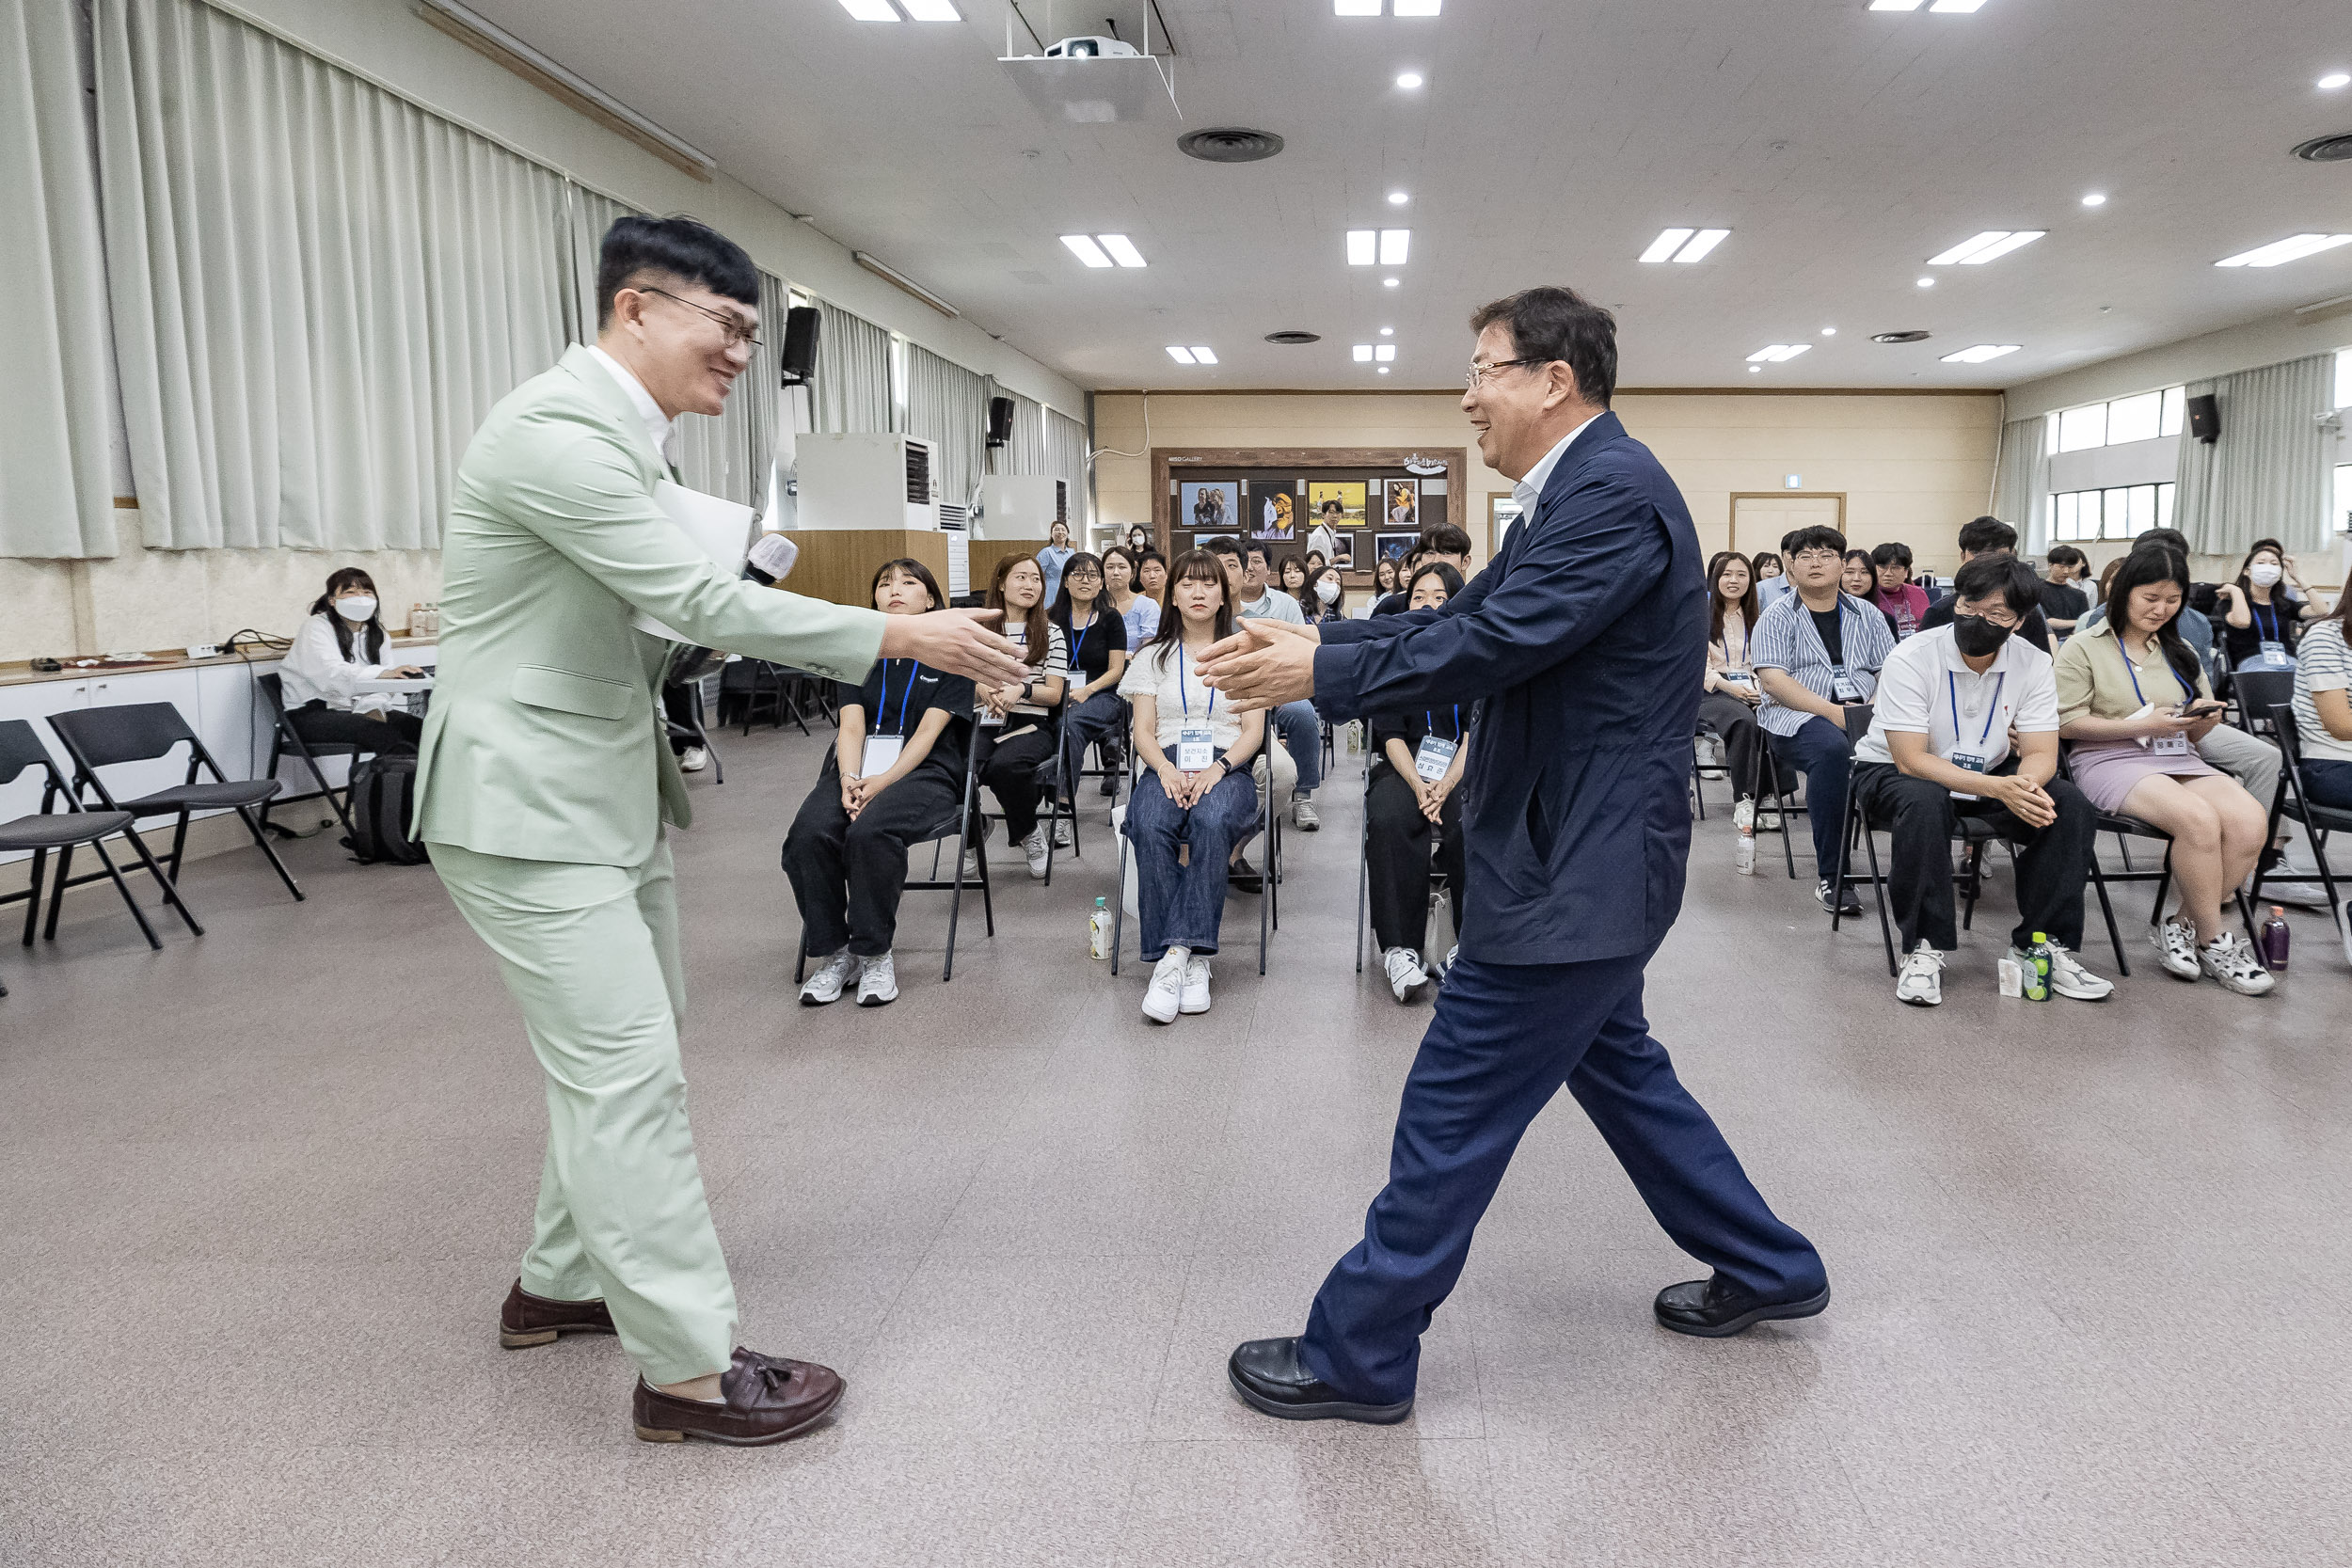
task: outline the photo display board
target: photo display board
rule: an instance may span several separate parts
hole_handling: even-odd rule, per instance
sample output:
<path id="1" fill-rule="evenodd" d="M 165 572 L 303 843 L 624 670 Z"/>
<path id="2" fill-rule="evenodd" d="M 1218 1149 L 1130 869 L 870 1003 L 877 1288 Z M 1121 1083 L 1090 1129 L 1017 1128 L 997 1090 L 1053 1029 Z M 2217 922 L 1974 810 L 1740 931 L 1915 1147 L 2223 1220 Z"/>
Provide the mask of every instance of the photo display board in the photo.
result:
<path id="1" fill-rule="evenodd" d="M 1187 470 L 1171 482 L 1168 552 L 1171 556 L 1220 536 L 1265 545 L 1276 559 L 1320 549 L 1343 571 L 1350 589 L 1370 585 L 1373 564 L 1382 554 L 1399 558 L 1422 531 L 1450 520 L 1444 478 L 1418 477 L 1399 469 L 1305 470 L 1233 468 L 1210 471 Z"/>

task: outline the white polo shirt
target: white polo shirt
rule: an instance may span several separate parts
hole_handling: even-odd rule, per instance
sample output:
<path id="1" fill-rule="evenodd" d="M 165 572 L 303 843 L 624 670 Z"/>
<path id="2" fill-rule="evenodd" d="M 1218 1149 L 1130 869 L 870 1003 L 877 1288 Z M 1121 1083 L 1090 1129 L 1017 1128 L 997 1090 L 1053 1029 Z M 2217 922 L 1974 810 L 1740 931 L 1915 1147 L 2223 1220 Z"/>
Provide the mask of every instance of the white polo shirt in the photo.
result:
<path id="1" fill-rule="evenodd" d="M 1969 669 L 1956 649 L 1954 628 L 1948 626 L 1918 633 L 1896 646 L 1879 672 L 1872 726 L 1853 753 L 1859 762 L 1894 763 L 1885 735 L 1891 731 L 1924 735 L 1933 754 L 1948 761 L 1958 752 L 1979 758 L 1988 771 L 2010 755 L 2008 733 L 2012 724 L 2021 733 L 2057 733 L 2059 722 L 2052 657 L 2012 633 L 1981 674 Z"/>

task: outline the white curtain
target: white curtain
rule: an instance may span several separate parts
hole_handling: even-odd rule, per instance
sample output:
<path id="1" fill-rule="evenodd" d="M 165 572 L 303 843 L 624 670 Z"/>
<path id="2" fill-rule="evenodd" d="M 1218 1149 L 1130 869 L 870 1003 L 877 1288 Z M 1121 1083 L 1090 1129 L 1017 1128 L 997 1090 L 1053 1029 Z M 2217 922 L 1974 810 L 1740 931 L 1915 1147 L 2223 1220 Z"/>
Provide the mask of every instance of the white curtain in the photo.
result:
<path id="1" fill-rule="evenodd" d="M 678 466 L 686 486 L 764 510 L 769 471 L 774 445 L 780 390 L 779 341 L 785 322 L 787 289 L 779 278 L 760 274 L 761 342 L 744 372 L 738 377 L 719 417 L 686 414 L 679 419 Z"/>
<path id="2" fill-rule="evenodd" d="M 565 331 L 570 341 L 585 344 L 594 342 L 597 334 L 596 286 L 603 237 L 613 222 L 624 215 L 643 215 L 633 207 L 567 181 L 564 187 L 564 245 L 566 254 L 562 306 Z"/>
<path id="3" fill-rule="evenodd" d="M 558 356 L 567 337 L 565 182 L 550 171 L 196 0 L 96 0 L 96 67 L 102 205 L 124 407 L 146 542 L 152 547 L 278 546 L 350 550 L 435 547 L 463 448 L 494 402 Z"/>
<path id="4" fill-rule="evenodd" d="M 2028 553 L 2046 547 L 2050 490 L 2047 415 L 2008 421 L 2003 427 L 1991 513 L 2017 529 Z"/>
<path id="5" fill-rule="evenodd" d="M 889 433 L 892 429 L 891 337 L 885 329 L 819 299 L 820 323 L 813 384 L 812 415 L 815 431 L 830 433 Z"/>
<path id="6" fill-rule="evenodd" d="M 34 0 L 0 7 L 0 273 L 8 277 L 17 306 L 0 343 L 0 556 L 52 558 L 105 557 L 117 552 L 107 439 L 111 418 L 106 311 L 96 175 L 86 113 L 76 10 L 58 0 Z"/>
<path id="7" fill-rule="evenodd" d="M 917 346 L 908 345 L 908 433 L 932 442 L 935 454 L 934 470 L 943 500 L 959 506 L 969 505 L 984 466 L 988 396 L 988 379 Z"/>
<path id="8" fill-rule="evenodd" d="M 2333 356 L 2320 354 L 2189 385 L 2188 396 L 2210 392 L 2218 400 L 2219 437 L 2212 444 L 2185 437 L 2180 445 L 2174 520 L 2196 553 L 2239 557 L 2260 537 L 2278 537 L 2291 553 L 2323 550 L 2333 545 L 2328 515 L 2333 442 L 2316 420 L 2333 405 Z"/>
<path id="9" fill-rule="evenodd" d="M 1068 517 L 1074 538 L 1083 546 L 1090 512 L 1087 467 L 1088 436 L 1086 427 L 1077 420 L 1048 408 L 1044 412 L 1045 471 L 1064 480 L 1068 487 Z"/>
<path id="10" fill-rule="evenodd" d="M 1035 475 L 1048 472 L 1042 405 L 1035 400 L 996 384 L 992 377 L 990 387 L 991 395 L 1009 397 L 1014 409 L 1007 444 L 1001 451 L 997 471 L 1004 474 Z"/>

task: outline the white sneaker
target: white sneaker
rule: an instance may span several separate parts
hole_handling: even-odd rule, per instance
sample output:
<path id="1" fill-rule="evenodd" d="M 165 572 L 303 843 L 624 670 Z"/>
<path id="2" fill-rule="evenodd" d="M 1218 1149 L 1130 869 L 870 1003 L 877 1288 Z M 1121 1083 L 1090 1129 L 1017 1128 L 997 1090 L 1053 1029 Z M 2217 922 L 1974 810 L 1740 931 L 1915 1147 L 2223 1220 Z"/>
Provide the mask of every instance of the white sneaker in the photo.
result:
<path id="1" fill-rule="evenodd" d="M 839 999 L 849 980 L 858 970 L 859 960 L 845 949 L 827 959 L 802 986 L 800 1000 L 803 1006 L 811 1006 L 828 1005 Z"/>
<path id="2" fill-rule="evenodd" d="M 1758 812 L 1756 824 L 1756 828 L 1761 831 L 1783 831 L 1782 812 L 1772 809 L 1764 809 Z"/>
<path id="3" fill-rule="evenodd" d="M 2151 932 L 2152 940 L 2160 951 L 2162 967 L 2175 977 L 2189 981 L 2195 981 L 2202 972 L 2198 958 L 2194 933 L 2187 924 L 2176 915 L 2168 917 Z"/>
<path id="4" fill-rule="evenodd" d="M 1041 825 L 1020 843 L 1025 857 L 1028 870 L 1033 879 L 1042 879 L 1047 874 L 1049 853 L 1044 830 Z"/>
<path id="5" fill-rule="evenodd" d="M 896 1000 L 898 993 L 895 979 L 894 955 L 886 954 L 860 958 L 861 970 L 857 1004 L 861 1007 L 880 1006 Z"/>
<path id="6" fill-rule="evenodd" d="M 1054 823 L 1053 832 L 1053 845 L 1057 849 L 1067 850 L 1073 847 L 1073 827 L 1068 818 L 1057 818 Z"/>
<path id="7" fill-rule="evenodd" d="M 684 772 L 694 772 L 703 770 L 708 764 L 708 751 L 701 746 L 690 746 L 679 755 L 679 766 Z"/>
<path id="8" fill-rule="evenodd" d="M 1173 1022 L 1180 1009 L 1180 1001 L 1189 961 L 1189 953 L 1172 948 L 1155 965 L 1142 1005 L 1142 1012 L 1146 1018 L 1162 1024 Z"/>
<path id="9" fill-rule="evenodd" d="M 1400 946 L 1388 949 L 1384 955 L 1384 966 L 1392 992 L 1399 1003 L 1408 1005 L 1418 1000 L 1431 982 L 1418 955 L 1411 949 Z"/>
<path id="10" fill-rule="evenodd" d="M 1196 956 L 1188 958 L 1184 970 L 1181 991 L 1180 1011 L 1188 1015 L 1206 1013 L 1211 1007 L 1210 985 L 1211 972 L 1209 959 Z"/>
<path id="11" fill-rule="evenodd" d="M 1896 992 L 1899 1001 L 1920 1006 L 1941 1006 L 1940 977 L 1946 959 L 1927 940 L 1921 939 L 1915 951 L 1906 958 L 1898 978 Z"/>
<path id="12" fill-rule="evenodd" d="M 1751 798 L 1738 800 L 1734 808 L 1734 826 L 1742 834 L 1752 834 L 1756 825 L 1756 803 Z"/>
<path id="13" fill-rule="evenodd" d="M 2276 976 L 2262 963 L 2252 944 L 2234 933 L 2226 933 L 2197 952 L 2201 969 L 2229 990 L 2242 995 L 2264 995 L 2275 987 Z"/>
<path id="14" fill-rule="evenodd" d="M 2050 989 L 2055 994 L 2072 999 L 2094 1002 L 2106 1000 L 2114 990 L 2113 982 L 2089 972 L 2071 950 L 2053 941 L 2045 944 L 2050 959 Z M 2025 951 L 2012 946 L 2007 956 L 2025 969 L 2032 965 Z"/>
<path id="15" fill-rule="evenodd" d="M 1319 832 L 1320 822 L 1319 816 L 1311 800 L 1304 796 L 1295 797 L 1292 813 L 1295 825 L 1303 832 Z"/>

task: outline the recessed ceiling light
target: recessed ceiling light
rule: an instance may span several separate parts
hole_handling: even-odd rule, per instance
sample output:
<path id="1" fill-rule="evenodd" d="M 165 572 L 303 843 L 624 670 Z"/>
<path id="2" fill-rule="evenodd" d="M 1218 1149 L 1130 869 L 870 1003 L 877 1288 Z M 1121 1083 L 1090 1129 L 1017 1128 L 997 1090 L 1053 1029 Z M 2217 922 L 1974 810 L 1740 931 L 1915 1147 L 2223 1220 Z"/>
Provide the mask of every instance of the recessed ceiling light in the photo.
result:
<path id="1" fill-rule="evenodd" d="M 1376 368 L 1376 373 L 1382 375 L 1387 375 L 1391 373 L 1391 369 L 1387 366 L 1380 366 Z"/>
<path id="2" fill-rule="evenodd" d="M 1392 14 L 1398 17 L 1434 17 L 1439 15 L 1442 0 L 1394 0 Z"/>
<path id="3" fill-rule="evenodd" d="M 956 8 L 948 0 L 899 0 L 909 17 L 915 22 L 957 22 L 962 20 Z"/>
<path id="4" fill-rule="evenodd" d="M 1210 347 L 1195 345 L 1192 349 L 1192 353 L 1199 363 L 1205 365 L 1215 365 L 1218 363 L 1217 356 Z"/>
<path id="5" fill-rule="evenodd" d="M 1381 14 L 1381 0 L 1334 0 L 1334 15 L 1342 17 L 1377 16 Z"/>
<path id="6" fill-rule="evenodd" d="M 1424 79 L 1422 73 L 1407 71 L 1399 74 L 1395 79 L 1395 85 L 1400 88 L 1407 90 L 1419 89 L 1423 84 Z"/>
<path id="7" fill-rule="evenodd" d="M 1695 230 L 1685 228 L 1669 228 L 1662 230 L 1638 259 L 1643 263 L 1655 263 L 1665 261 L 1695 233 Z"/>
<path id="8" fill-rule="evenodd" d="M 1979 344 L 1942 356 L 1942 363 L 1979 363 L 2019 351 L 2020 344 Z"/>
<path id="9" fill-rule="evenodd" d="M 1379 231 L 1379 261 L 1381 265 L 1391 266 L 1406 264 L 1410 230 L 1390 229 Z"/>
<path id="10" fill-rule="evenodd" d="M 2352 242 L 2352 234 L 2304 233 L 2296 235 L 2222 260 L 2214 264 L 2224 267 L 2250 266 L 2260 268 L 2275 266 Z"/>
<path id="11" fill-rule="evenodd" d="M 1924 289 L 1932 288 L 1935 284 L 1935 279 L 1931 277 L 1920 277 L 1916 281 L 1916 287 Z"/>
<path id="12" fill-rule="evenodd" d="M 1395 277 L 1388 277 L 1383 279 L 1383 286 L 1389 288 L 1395 288 L 1399 286 L 1401 280 Z"/>
<path id="13" fill-rule="evenodd" d="M 1147 263 L 1128 236 L 1121 234 L 1104 234 L 1097 236 L 1102 246 L 1121 268 L 1143 268 Z"/>
<path id="14" fill-rule="evenodd" d="M 1934 266 L 1960 264 L 1981 265 L 2044 236 L 2045 230 L 1986 230 L 1930 259 L 1928 264 Z"/>
<path id="15" fill-rule="evenodd" d="M 1751 364 L 1748 368 L 1750 373 L 1761 373 L 1762 368 L 1761 364 Z"/>
<path id="16" fill-rule="evenodd" d="M 1089 268 L 1108 268 L 1115 264 L 1090 235 L 1061 235 L 1061 242 Z"/>
<path id="17" fill-rule="evenodd" d="M 1168 345 L 1165 351 L 1179 364 L 1191 365 L 1197 363 L 1194 352 L 1190 348 L 1177 345 Z"/>
<path id="18" fill-rule="evenodd" d="M 2316 86 L 2323 90 L 2336 90 L 2352 84 L 2352 74 L 2339 71 L 2332 72 L 2318 79 Z"/>
<path id="19" fill-rule="evenodd" d="M 1727 229 L 1702 229 L 1672 258 L 1676 263 L 1693 263 L 1699 261 L 1722 242 L 1731 231 Z"/>
<path id="20" fill-rule="evenodd" d="M 2081 199 L 2081 205 L 2088 208 L 2095 208 L 2103 205 L 2108 200 L 2105 193 L 2091 192 L 2083 196 Z"/>
<path id="21" fill-rule="evenodd" d="M 1661 230 L 1637 260 L 1646 263 L 1672 261 L 1690 263 L 1700 261 L 1722 242 L 1731 231 L 1727 229 L 1708 229 L 1669 228 Z"/>
<path id="22" fill-rule="evenodd" d="M 1969 14 L 1980 9 L 1987 0 L 1934 0 L 1929 8 L 1931 12 L 1953 14 Z"/>
<path id="23" fill-rule="evenodd" d="M 1350 230 L 1345 234 L 1346 258 L 1349 265 L 1369 266 L 1374 264 L 1375 258 L 1376 233 L 1371 230 Z"/>
<path id="24" fill-rule="evenodd" d="M 900 20 L 899 15 L 887 0 L 842 0 L 843 7 L 854 19 L 863 22 L 897 22 Z"/>
<path id="25" fill-rule="evenodd" d="M 1387 199 L 1391 205 L 1405 205 L 1409 199 L 1406 192 L 1399 190 L 1389 193 Z"/>
<path id="26" fill-rule="evenodd" d="M 1820 335 L 1823 337 L 1832 337 L 1836 335 L 1837 329 L 1834 326 L 1825 326 L 1820 329 Z"/>
<path id="27" fill-rule="evenodd" d="M 1393 336 L 1395 329 L 1391 326 L 1384 326 L 1378 330 L 1381 336 L 1386 337 Z"/>
<path id="28" fill-rule="evenodd" d="M 1367 343 L 1359 343 L 1353 346 L 1352 356 L 1355 362 L 1369 363 L 1373 361 L 1374 354 L 1374 345 Z"/>
<path id="29" fill-rule="evenodd" d="M 1396 344 L 1384 342 L 1375 346 L 1375 360 L 1382 363 L 1393 362 L 1396 353 Z"/>
<path id="30" fill-rule="evenodd" d="M 1804 343 L 1773 343 L 1753 353 L 1746 357 L 1752 363 L 1766 363 L 1780 362 L 1791 359 L 1808 351 L 1812 345 Z"/>
<path id="31" fill-rule="evenodd" d="M 1915 10 L 1922 4 L 1924 0 L 1871 0 L 1867 9 L 1874 11 L 1886 11 L 1906 12 Z"/>

